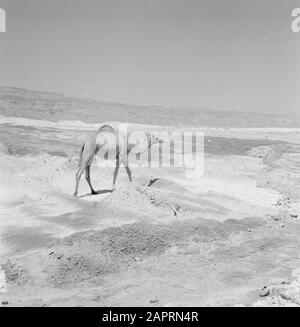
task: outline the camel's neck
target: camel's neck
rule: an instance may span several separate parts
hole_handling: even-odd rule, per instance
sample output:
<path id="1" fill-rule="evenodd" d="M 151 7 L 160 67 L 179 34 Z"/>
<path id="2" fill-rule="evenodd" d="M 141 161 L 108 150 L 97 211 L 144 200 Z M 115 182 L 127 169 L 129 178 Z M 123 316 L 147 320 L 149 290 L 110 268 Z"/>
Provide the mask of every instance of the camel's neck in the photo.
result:
<path id="1" fill-rule="evenodd" d="M 152 145 L 152 142 L 151 133 L 149 133 L 147 132 L 146 134 L 148 142 L 148 148 L 147 146 L 148 150 Z"/>
<path id="2" fill-rule="evenodd" d="M 149 149 L 152 145 L 152 140 L 151 135 L 150 133 L 146 133 L 147 140 L 145 140 L 140 144 L 138 144 L 138 153 L 142 154 L 143 153 Z M 135 146 L 132 147 L 135 148 Z"/>

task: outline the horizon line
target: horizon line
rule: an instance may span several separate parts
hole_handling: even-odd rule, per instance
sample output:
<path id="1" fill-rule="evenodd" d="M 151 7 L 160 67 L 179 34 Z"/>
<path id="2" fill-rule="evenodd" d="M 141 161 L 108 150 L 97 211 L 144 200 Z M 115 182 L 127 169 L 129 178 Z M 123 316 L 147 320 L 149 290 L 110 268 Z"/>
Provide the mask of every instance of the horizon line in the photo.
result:
<path id="1" fill-rule="evenodd" d="M 251 114 L 273 116 L 273 115 L 277 116 L 300 117 L 300 112 L 298 115 L 295 113 L 291 114 L 279 113 L 262 112 L 248 111 L 242 111 L 231 109 L 228 110 L 224 109 L 218 109 L 197 107 L 183 106 L 177 106 L 173 105 L 171 106 L 167 106 L 156 104 L 147 105 L 141 104 L 133 104 L 129 103 L 110 100 L 101 100 L 87 97 L 71 96 L 66 95 L 64 92 L 58 91 L 40 90 L 34 89 L 30 89 L 26 87 L 12 86 L 4 85 L 0 85 L 0 92 L 3 87 L 4 88 L 27 91 L 34 93 L 46 93 L 63 96 L 64 98 L 71 99 L 85 100 L 97 102 L 105 104 L 113 104 L 118 105 L 138 108 L 169 109 L 178 109 L 197 110 L 205 112 L 223 112 L 245 114 Z"/>

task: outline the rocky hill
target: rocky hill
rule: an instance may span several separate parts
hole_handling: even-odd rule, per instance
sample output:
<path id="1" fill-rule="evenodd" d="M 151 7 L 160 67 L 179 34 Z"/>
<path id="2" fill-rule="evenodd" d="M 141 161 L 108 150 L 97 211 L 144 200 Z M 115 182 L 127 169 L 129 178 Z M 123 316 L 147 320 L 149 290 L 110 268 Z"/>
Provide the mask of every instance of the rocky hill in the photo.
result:
<path id="1" fill-rule="evenodd" d="M 115 121 L 161 125 L 171 125 L 176 126 L 180 125 L 197 126 L 232 127 L 300 127 L 300 117 L 289 117 L 285 115 L 276 115 L 226 111 L 217 111 L 194 108 L 187 108 L 177 107 L 167 108 L 155 106 L 139 106 L 77 98 L 67 97 L 59 93 L 33 91 L 19 88 L 1 86 L 0 89 L 0 115 L 14 117 L 21 117 L 51 121 L 70 120 L 80 120 L 84 122 L 91 123 L 107 121 Z"/>

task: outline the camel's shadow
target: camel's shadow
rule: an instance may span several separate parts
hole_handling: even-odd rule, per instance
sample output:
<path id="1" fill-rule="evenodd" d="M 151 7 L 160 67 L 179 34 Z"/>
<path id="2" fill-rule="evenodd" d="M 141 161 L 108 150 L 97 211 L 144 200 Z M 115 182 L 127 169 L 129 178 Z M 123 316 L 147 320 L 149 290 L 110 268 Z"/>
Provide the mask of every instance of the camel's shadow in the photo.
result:
<path id="1" fill-rule="evenodd" d="M 99 195 L 100 194 L 111 193 L 114 191 L 111 189 L 105 189 L 103 190 L 98 190 L 97 189 L 96 194 L 88 193 L 85 194 L 78 197 L 81 198 L 91 196 Z"/>

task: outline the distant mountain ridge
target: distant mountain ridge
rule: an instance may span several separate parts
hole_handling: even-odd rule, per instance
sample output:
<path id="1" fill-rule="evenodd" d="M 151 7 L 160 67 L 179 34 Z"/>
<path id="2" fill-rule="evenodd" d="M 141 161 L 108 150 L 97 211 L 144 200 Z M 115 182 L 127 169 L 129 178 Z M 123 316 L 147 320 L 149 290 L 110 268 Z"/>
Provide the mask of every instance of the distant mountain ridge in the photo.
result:
<path id="1" fill-rule="evenodd" d="M 201 109 L 176 107 L 168 108 L 156 106 L 140 106 L 109 102 L 104 102 L 91 99 L 69 97 L 65 97 L 62 93 L 58 93 L 41 91 L 35 91 L 14 87 L 0 86 L 0 115 L 14 117 L 21 117 L 51 121 L 70 120 L 80 120 L 87 123 L 92 123 L 108 121 L 115 121 L 159 125 L 173 126 L 212 127 L 300 127 L 300 117 L 291 117 L 284 115 L 262 114 L 257 113 L 226 111 L 207 110 Z"/>

